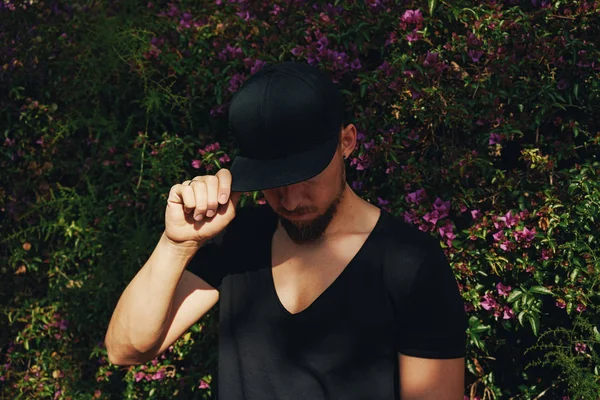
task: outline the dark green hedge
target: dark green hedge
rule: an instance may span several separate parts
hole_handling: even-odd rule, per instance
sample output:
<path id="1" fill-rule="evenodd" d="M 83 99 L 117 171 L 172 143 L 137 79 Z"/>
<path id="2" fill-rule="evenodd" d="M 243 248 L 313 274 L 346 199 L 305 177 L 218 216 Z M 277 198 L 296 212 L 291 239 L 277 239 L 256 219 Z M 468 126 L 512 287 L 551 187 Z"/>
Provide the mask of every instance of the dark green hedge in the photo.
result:
<path id="1" fill-rule="evenodd" d="M 351 185 L 360 195 L 440 238 L 454 269 L 470 320 L 465 394 L 472 399 L 599 398 L 598 325 L 600 185 L 600 57 L 600 1 L 357 1 L 247 0 L 149 2 L 132 1 L 6 1 L 0 2 L 0 219 L 0 327 L 0 396 L 13 399 L 148 398 L 211 398 L 216 362 L 214 312 L 197 324 L 166 353 L 148 365 L 128 368 L 109 365 L 102 342 L 110 315 L 122 290 L 145 262 L 163 231 L 165 199 L 172 184 L 227 166 L 235 154 L 226 127 L 226 109 L 233 92 L 249 76 L 267 63 L 300 59 L 326 69 L 345 91 L 349 121 L 358 125 L 360 139 L 348 172 Z M 244 196 L 245 202 L 261 201 L 259 192 Z"/>

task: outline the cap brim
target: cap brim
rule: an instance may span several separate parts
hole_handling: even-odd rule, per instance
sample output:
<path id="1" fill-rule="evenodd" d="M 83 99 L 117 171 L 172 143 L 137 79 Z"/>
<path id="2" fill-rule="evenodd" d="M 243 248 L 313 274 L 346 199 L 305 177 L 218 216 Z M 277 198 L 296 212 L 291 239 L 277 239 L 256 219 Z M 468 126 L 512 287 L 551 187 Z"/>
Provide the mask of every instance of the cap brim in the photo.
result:
<path id="1" fill-rule="evenodd" d="M 338 134 L 323 143 L 306 151 L 283 158 L 273 159 L 253 159 L 241 156 L 235 158 L 230 169 L 232 176 L 232 191 L 245 192 L 264 190 L 294 184 L 312 178 L 322 172 L 330 163 L 335 153 L 338 143 Z"/>

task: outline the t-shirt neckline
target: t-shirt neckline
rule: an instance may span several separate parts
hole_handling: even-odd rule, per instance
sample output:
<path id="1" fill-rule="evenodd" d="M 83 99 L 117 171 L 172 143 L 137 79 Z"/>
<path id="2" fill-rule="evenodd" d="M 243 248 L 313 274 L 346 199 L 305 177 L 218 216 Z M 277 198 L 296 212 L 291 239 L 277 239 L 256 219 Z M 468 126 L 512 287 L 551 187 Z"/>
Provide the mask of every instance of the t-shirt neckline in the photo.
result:
<path id="1" fill-rule="evenodd" d="M 272 241 L 273 235 L 277 226 L 277 217 L 273 228 L 267 236 L 268 249 L 267 266 L 266 270 L 269 290 L 273 300 L 276 304 L 278 309 L 288 318 L 299 318 L 307 314 L 318 306 L 316 302 L 322 302 L 327 293 L 332 291 L 332 287 L 339 285 L 339 282 L 344 276 L 349 274 L 348 271 L 353 264 L 356 264 L 366 251 L 365 249 L 369 247 L 373 241 L 376 234 L 380 229 L 387 213 L 384 209 L 380 208 L 380 213 L 376 223 L 364 242 L 357 252 L 331 284 L 304 309 L 296 313 L 291 313 L 282 303 L 276 291 L 272 270 Z"/>

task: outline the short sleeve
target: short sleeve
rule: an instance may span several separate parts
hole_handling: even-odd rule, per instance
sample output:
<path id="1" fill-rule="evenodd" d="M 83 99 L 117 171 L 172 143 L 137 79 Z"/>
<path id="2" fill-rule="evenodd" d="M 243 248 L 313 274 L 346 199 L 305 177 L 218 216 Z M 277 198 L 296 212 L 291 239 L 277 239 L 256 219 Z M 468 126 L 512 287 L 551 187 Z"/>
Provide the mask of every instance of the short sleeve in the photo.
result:
<path id="1" fill-rule="evenodd" d="M 186 269 L 190 272 L 201 278 L 214 288 L 220 290 L 222 282 L 228 271 L 230 262 L 227 249 L 227 241 L 224 240 L 227 235 L 227 227 L 222 233 L 206 243 L 199 249 L 187 265 Z"/>
<path id="2" fill-rule="evenodd" d="M 395 311 L 397 331 L 397 351 L 402 354 L 416 357 L 442 359 L 459 358 L 465 356 L 467 317 L 461 295 L 451 267 L 442 248 L 436 240 L 428 241 L 425 249 L 420 251 L 421 256 L 413 258 L 413 265 L 417 268 L 413 275 L 412 283 L 406 287 L 405 293 L 397 292 L 399 298 L 394 302 L 397 308 Z"/>

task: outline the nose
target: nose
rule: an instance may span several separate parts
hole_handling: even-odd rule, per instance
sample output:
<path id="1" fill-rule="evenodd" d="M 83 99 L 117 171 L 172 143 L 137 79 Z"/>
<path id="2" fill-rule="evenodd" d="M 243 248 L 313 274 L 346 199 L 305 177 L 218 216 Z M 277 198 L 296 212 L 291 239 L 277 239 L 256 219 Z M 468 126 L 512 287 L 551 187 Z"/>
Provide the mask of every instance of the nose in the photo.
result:
<path id="1" fill-rule="evenodd" d="M 298 206 L 301 202 L 301 197 L 298 185 L 290 185 L 279 188 L 280 203 L 282 207 L 289 211 L 294 211 Z"/>

